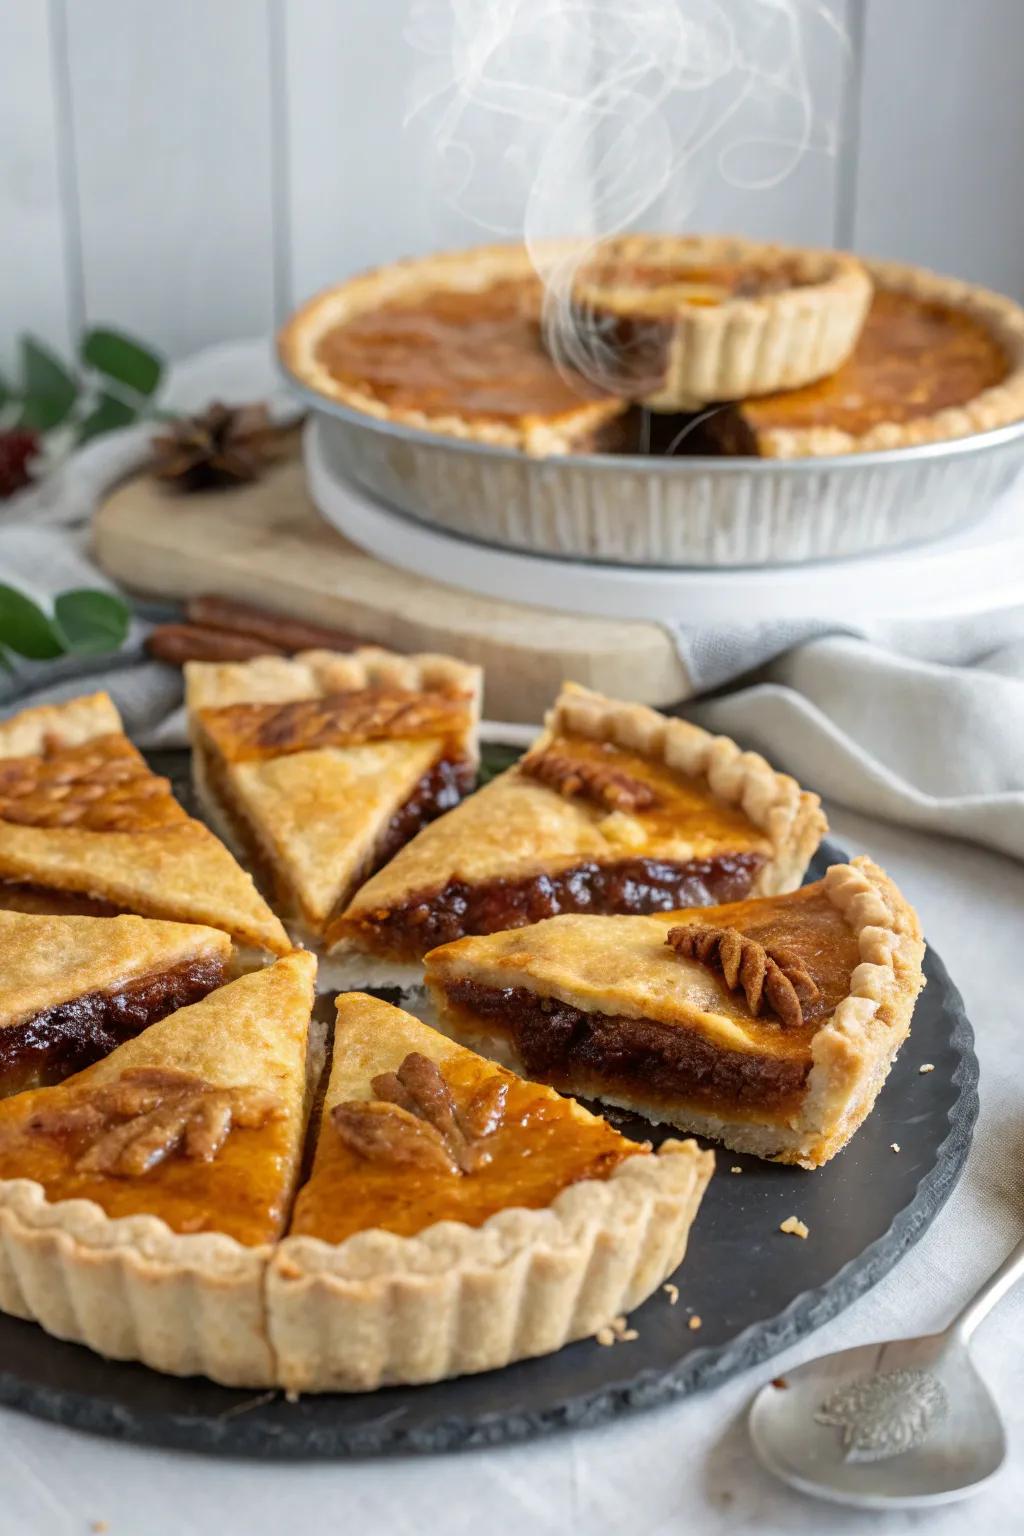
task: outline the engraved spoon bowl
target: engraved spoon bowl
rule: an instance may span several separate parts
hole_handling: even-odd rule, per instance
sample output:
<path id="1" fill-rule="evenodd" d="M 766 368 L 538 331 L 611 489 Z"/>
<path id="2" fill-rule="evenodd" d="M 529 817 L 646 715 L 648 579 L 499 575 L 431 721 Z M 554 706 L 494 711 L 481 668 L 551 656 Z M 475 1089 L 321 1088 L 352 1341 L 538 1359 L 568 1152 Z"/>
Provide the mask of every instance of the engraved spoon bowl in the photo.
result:
<path id="1" fill-rule="evenodd" d="M 998 1406 L 970 1358 L 969 1343 L 975 1329 L 1024 1273 L 1023 1241 L 944 1332 L 921 1337 L 859 1346 L 810 1361 L 761 1388 L 753 1403 L 748 1424 L 755 1452 L 768 1470 L 799 1491 L 834 1502 L 875 1509 L 937 1505 L 971 1496 L 999 1471 L 1006 1457 L 1006 1436 Z"/>

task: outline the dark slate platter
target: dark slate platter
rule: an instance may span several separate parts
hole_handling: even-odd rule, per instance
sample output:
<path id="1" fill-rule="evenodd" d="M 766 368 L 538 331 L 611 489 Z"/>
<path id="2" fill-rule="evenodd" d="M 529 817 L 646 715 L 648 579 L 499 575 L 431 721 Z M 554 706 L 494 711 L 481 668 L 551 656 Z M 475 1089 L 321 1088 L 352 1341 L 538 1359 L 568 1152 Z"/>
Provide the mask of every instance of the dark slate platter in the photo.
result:
<path id="1" fill-rule="evenodd" d="M 30 1323 L 0 1316 L 0 1401 L 48 1420 L 124 1440 L 230 1455 L 303 1459 L 418 1451 L 443 1451 L 520 1440 L 559 1428 L 588 1426 L 712 1386 L 766 1359 L 827 1321 L 885 1275 L 930 1224 L 962 1173 L 978 1111 L 978 1065 L 962 1001 L 938 955 L 928 952 L 926 989 L 916 1009 L 913 1030 L 870 1117 L 845 1152 L 814 1174 L 718 1150 L 718 1166 L 696 1222 L 686 1260 L 675 1278 L 681 1294 L 675 1307 L 660 1290 L 629 1319 L 639 1338 L 608 1348 L 588 1339 L 544 1359 L 429 1387 L 306 1398 L 291 1404 L 280 1394 L 226 1390 L 202 1379 L 178 1380 L 136 1365 L 105 1361 L 82 1347 L 54 1340 Z M 807 1242 L 779 1233 L 779 1223 L 794 1214 L 811 1229 Z M 809 880 L 846 855 L 826 843 L 808 875 Z M 650 1135 L 650 1126 L 621 1116 L 622 1129 Z M 697 1332 L 687 1326 L 693 1313 L 703 1320 Z"/>

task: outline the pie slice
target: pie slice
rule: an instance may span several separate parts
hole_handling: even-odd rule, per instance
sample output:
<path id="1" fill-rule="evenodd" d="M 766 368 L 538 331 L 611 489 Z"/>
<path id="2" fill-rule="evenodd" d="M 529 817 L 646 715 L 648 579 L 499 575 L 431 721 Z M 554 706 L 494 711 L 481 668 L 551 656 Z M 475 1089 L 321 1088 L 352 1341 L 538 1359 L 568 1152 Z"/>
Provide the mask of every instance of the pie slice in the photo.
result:
<path id="1" fill-rule="evenodd" d="M 315 958 L 295 952 L 269 968 L 245 975 L 195 1004 L 171 1014 L 74 1078 L 0 1101 L 0 1308 L 17 1316 L 34 1318 L 50 1333 L 88 1345 L 109 1358 L 135 1359 L 175 1375 L 203 1374 L 230 1385 L 259 1385 L 273 1380 L 273 1361 L 265 1331 L 264 1284 L 268 1249 L 285 1225 L 301 1152 L 307 1094 L 306 1045 L 315 978 Z"/>
<path id="2" fill-rule="evenodd" d="M 206 827 L 189 817 L 172 795 L 168 781 L 152 773 L 140 753 L 125 737 L 117 710 L 107 694 L 99 693 L 59 705 L 30 708 L 0 724 L 0 907 L 31 912 L 106 915 L 124 912 L 214 926 L 228 933 L 241 948 L 283 954 L 292 948 L 283 928 L 228 851 Z"/>
<path id="3" fill-rule="evenodd" d="M 105 917 L 32 915 L 0 909 L 0 1097 L 55 1082 L 85 1068 L 172 1011 L 195 1002 L 223 983 L 231 954 L 231 940 L 220 930 L 128 916 Z"/>
<path id="4" fill-rule="evenodd" d="M 798 885 L 827 825 L 817 797 L 731 741 L 642 706 L 620 703 L 567 683 L 547 720 L 547 728 L 524 759 L 419 835 L 361 889 L 328 931 L 340 979 L 367 985 L 415 985 L 420 979 L 419 963 L 428 949 L 463 936 L 516 928 L 563 912 L 644 913 L 786 891 Z"/>
<path id="5" fill-rule="evenodd" d="M 350 654 L 311 650 L 294 658 L 264 657 L 245 663 L 189 663 L 185 672 L 193 744 L 193 768 L 197 792 L 213 824 L 254 870 L 295 933 L 308 942 L 320 942 L 329 919 L 356 887 L 430 820 L 455 806 L 475 783 L 481 670 L 441 655 L 402 656 L 367 647 Z"/>
<path id="6" fill-rule="evenodd" d="M 362 994 L 339 997 L 333 1065 L 324 1101 L 312 1174 L 297 1200 L 289 1233 L 270 1263 L 268 1310 L 279 1379 L 289 1390 L 369 1390 L 385 1384 L 426 1382 L 489 1369 L 552 1350 L 594 1331 L 644 1300 L 682 1260 L 690 1227 L 713 1168 L 713 1157 L 690 1142 L 667 1141 L 654 1153 L 551 1089 L 517 1077 L 446 1039 L 404 1012 Z"/>
<path id="7" fill-rule="evenodd" d="M 652 1120 L 715 1137 L 731 1148 L 813 1169 L 843 1148 L 869 1112 L 905 1036 L 922 982 L 923 945 L 917 915 L 882 869 L 861 857 L 797 891 L 697 910 L 637 917 L 560 916 L 527 929 L 467 939 L 436 949 L 427 960 L 427 982 L 444 1029 L 561 1090 L 634 1110 Z"/>

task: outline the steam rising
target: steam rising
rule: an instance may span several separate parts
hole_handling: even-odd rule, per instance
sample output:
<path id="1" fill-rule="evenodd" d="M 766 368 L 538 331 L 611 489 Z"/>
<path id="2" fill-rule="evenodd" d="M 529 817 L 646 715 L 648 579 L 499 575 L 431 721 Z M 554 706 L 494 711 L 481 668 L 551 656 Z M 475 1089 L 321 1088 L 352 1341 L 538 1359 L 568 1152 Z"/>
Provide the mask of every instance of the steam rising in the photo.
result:
<path id="1" fill-rule="evenodd" d="M 573 274 L 600 239 L 638 226 L 686 231 L 702 193 L 715 177 L 734 188 L 768 190 L 786 178 L 809 149 L 835 153 L 839 101 L 815 102 L 807 59 L 811 48 L 822 77 L 835 77 L 834 58 L 846 48 L 843 35 L 825 0 L 414 0 L 406 38 L 420 54 L 421 91 L 410 117 L 411 131 L 434 137 L 447 201 L 491 238 L 524 239 L 545 285 L 545 325 L 564 362 L 604 383 L 609 367 L 598 338 L 566 325 Z M 544 244 L 569 236 L 575 244 L 570 254 L 553 255 Z"/>

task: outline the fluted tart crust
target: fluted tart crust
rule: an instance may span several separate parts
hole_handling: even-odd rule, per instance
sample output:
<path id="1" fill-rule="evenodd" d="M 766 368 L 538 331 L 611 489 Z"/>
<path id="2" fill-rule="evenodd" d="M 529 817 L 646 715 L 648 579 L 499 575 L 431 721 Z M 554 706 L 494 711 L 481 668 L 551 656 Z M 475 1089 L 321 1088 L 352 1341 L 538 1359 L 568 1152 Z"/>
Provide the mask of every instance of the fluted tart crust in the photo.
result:
<path id="1" fill-rule="evenodd" d="M 419 963 L 427 949 L 465 935 L 518 927 L 566 911 L 637 913 L 718 902 L 791 889 L 798 884 L 827 826 L 818 798 L 732 741 L 642 706 L 625 704 L 567 683 L 547 719 L 546 728 L 525 758 L 411 841 L 390 863 L 362 887 L 327 934 L 338 969 L 365 985 L 416 982 Z"/>
<path id="2" fill-rule="evenodd" d="M 478 759 L 477 732 L 482 678 L 480 669 L 441 655 L 403 656 L 368 646 L 347 654 L 310 650 L 290 659 L 269 656 L 242 663 L 189 663 L 185 669 L 195 789 L 205 812 L 232 848 L 253 869 L 298 938 L 317 944 L 330 920 L 358 884 L 402 847 L 421 827 L 456 804 L 474 785 Z"/>
<path id="3" fill-rule="evenodd" d="M 639 917 L 562 916 L 519 931 L 467 939 L 438 948 L 427 957 L 427 984 L 445 1030 L 562 1090 L 634 1110 L 652 1120 L 718 1138 L 727 1146 L 783 1162 L 816 1168 L 840 1150 L 868 1114 L 906 1034 L 922 980 L 923 945 L 917 915 L 886 874 L 868 859 L 858 858 L 797 891 L 701 909 Z"/>
<path id="4" fill-rule="evenodd" d="M 99 693 L 58 705 L 29 708 L 0 724 L 0 908 L 34 912 L 103 915 L 123 912 L 212 926 L 226 931 L 241 947 L 283 955 L 292 947 L 281 924 L 221 842 L 174 800 L 168 781 L 155 774 L 125 736 L 117 710 L 107 694 Z"/>

